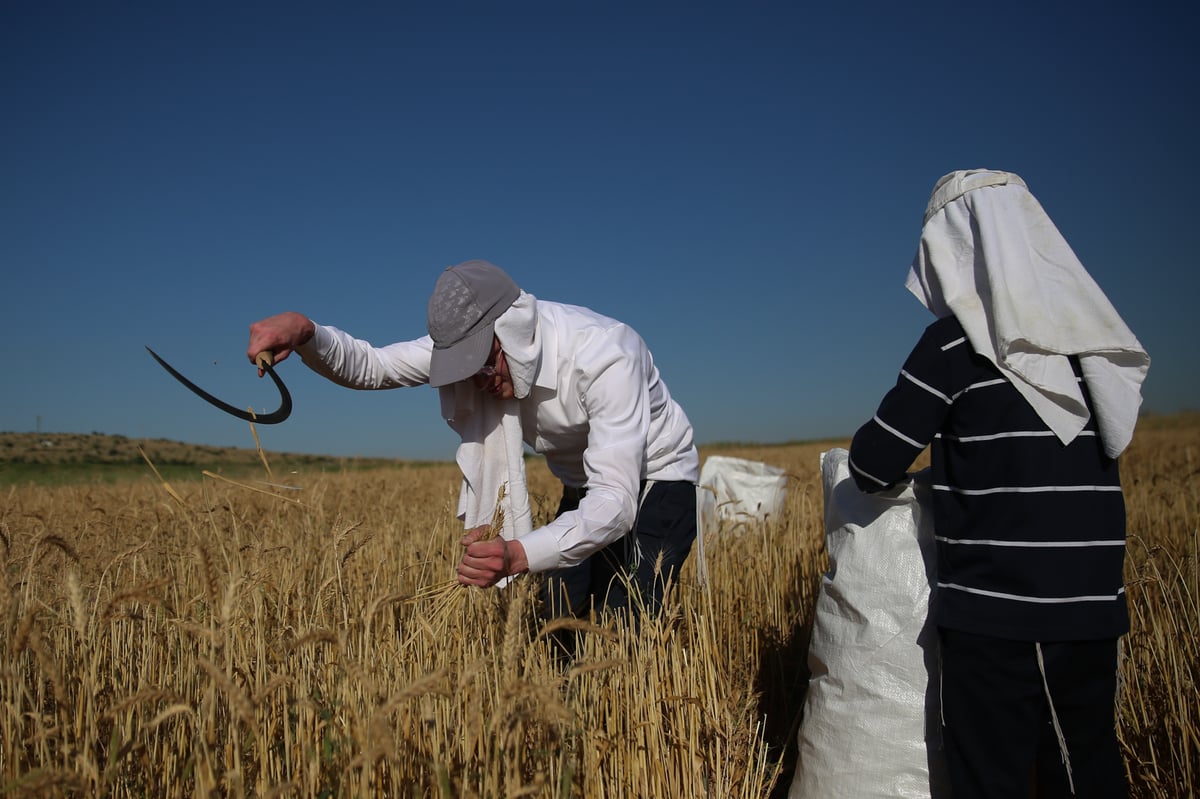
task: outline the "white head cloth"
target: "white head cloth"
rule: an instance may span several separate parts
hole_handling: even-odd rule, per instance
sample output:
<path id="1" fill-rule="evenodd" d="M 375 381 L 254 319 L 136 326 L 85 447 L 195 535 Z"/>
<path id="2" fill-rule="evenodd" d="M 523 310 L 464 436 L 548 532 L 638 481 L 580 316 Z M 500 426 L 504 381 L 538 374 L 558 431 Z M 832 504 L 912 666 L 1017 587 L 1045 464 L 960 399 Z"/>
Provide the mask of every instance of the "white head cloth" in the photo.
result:
<path id="1" fill-rule="evenodd" d="M 517 399 L 500 399 L 479 391 L 469 379 L 439 388 L 443 416 L 462 439 L 455 458 L 463 475 L 457 514 L 467 529 L 491 523 L 501 485 L 505 488 L 503 500 L 504 522 L 500 535 L 507 539 L 515 538 L 532 530 L 532 518 L 524 465 L 523 438 Z M 495 334 L 500 341 L 514 386 L 516 398 L 527 396 L 538 372 L 541 355 L 536 299 L 523 291 L 510 308 L 495 320 Z"/>
<path id="2" fill-rule="evenodd" d="M 1020 178 L 1012 173 L 971 169 L 947 174 L 936 184 L 925 215 L 921 241 L 907 280 L 907 288 L 938 318 L 952 314 L 960 321 L 974 350 L 991 361 L 1010 380 L 1064 444 L 1074 439 L 1090 416 L 1067 356 L 1078 355 L 1096 415 L 1098 428 L 1107 455 L 1117 457 L 1129 443 L 1141 403 L 1141 390 L 1151 359 Z"/>

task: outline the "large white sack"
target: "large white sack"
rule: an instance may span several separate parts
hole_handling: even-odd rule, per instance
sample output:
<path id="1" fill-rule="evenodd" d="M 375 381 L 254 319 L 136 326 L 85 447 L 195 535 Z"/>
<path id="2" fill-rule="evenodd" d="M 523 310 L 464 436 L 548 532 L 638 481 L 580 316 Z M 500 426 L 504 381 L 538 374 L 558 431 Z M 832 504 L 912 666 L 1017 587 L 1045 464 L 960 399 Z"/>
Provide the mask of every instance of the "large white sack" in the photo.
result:
<path id="1" fill-rule="evenodd" d="M 700 473 L 700 507 L 703 529 L 707 532 L 736 528 L 742 525 L 777 518 L 782 513 L 786 492 L 786 474 L 784 470 L 767 464 L 745 459 L 714 455 L 706 458 Z"/>
<path id="2" fill-rule="evenodd" d="M 798 739 L 799 758 L 788 799 L 910 799 L 949 796 L 940 743 L 936 628 L 927 622 L 931 586 L 936 582 L 932 519 L 927 486 L 911 484 L 883 494 L 861 493 L 850 475 L 846 449 L 834 449 L 822 454 L 826 536 L 830 565 L 818 595 L 808 658 L 810 677 Z"/>

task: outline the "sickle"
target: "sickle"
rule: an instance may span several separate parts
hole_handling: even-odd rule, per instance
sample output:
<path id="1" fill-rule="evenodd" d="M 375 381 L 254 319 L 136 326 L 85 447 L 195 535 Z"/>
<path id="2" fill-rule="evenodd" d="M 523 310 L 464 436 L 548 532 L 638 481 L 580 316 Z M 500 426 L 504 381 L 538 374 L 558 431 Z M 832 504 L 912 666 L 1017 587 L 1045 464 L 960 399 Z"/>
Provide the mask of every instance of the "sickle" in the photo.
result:
<path id="1" fill-rule="evenodd" d="M 153 350 L 146 346 L 147 350 L 158 363 L 187 388 L 214 406 L 238 418 L 249 422 L 263 424 L 274 424 L 282 422 L 288 418 L 292 409 L 292 402 L 289 392 L 281 379 L 272 368 L 273 354 L 266 351 L 259 353 L 256 359 L 259 368 L 270 375 L 279 391 L 281 399 L 280 407 L 272 413 L 260 415 L 231 405 L 215 397 L 194 384 L 157 355 Z"/>

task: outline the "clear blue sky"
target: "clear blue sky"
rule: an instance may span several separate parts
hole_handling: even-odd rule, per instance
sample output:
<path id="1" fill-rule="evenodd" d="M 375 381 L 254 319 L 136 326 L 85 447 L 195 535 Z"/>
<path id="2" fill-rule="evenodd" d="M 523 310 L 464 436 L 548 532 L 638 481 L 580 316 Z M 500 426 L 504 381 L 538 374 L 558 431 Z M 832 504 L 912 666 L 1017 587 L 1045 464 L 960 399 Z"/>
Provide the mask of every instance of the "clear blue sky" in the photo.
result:
<path id="1" fill-rule="evenodd" d="M 275 391 L 244 360 L 249 323 L 278 311 L 297 310 L 379 344 L 423 335 L 427 297 L 442 267 L 472 258 L 491 259 L 537 297 L 585 305 L 633 324 L 649 343 L 669 387 L 691 417 L 700 441 L 773 441 L 849 435 L 873 410 L 931 315 L 903 288 L 930 188 L 953 168 L 990 167 L 1020 173 L 1153 357 L 1144 408 L 1161 413 L 1200 407 L 1197 149 L 1200 93 L 1196 3 L 643 3 L 515 1 L 500 3 L 112 3 L 6 2 L 0 10 L 0 315 L 0 431 L 102 432 L 221 445 L 254 446 L 247 425 L 208 407 L 173 381 L 144 351 L 148 344 L 191 378 L 232 403 L 274 407 Z M 264 446 L 276 451 L 450 459 L 456 443 L 429 388 L 366 393 L 341 389 L 315 376 L 296 358 L 280 367 L 296 401 L 291 420 L 259 431 Z"/>

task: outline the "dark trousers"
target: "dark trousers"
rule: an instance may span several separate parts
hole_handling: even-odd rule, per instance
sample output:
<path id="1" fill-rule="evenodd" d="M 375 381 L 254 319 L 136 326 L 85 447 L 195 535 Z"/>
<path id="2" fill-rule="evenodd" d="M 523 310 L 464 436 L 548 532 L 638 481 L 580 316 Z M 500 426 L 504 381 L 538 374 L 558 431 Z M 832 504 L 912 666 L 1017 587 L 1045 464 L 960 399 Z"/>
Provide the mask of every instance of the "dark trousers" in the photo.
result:
<path id="1" fill-rule="evenodd" d="M 655 614 L 662 606 L 668 583 L 677 580 L 696 536 L 696 496 L 694 483 L 665 481 L 653 483 L 641 504 L 633 532 L 640 550 L 640 561 L 635 561 L 634 536 L 626 535 L 573 567 L 547 572 L 542 595 L 547 614 L 552 617 L 571 615 L 587 618 L 590 609 L 630 610 L 634 618 L 642 613 Z M 585 490 L 566 488 L 557 515 L 577 508 Z"/>
<path id="2" fill-rule="evenodd" d="M 1038 664 L 1038 643 L 981 636 L 942 628 L 941 633 L 941 677 L 943 736 L 954 799 L 1035 797 L 1127 797 L 1127 782 L 1115 732 L 1117 640 L 1040 643 L 1043 667 Z M 1065 743 L 1069 775 L 1051 713 L 1051 704 Z"/>

